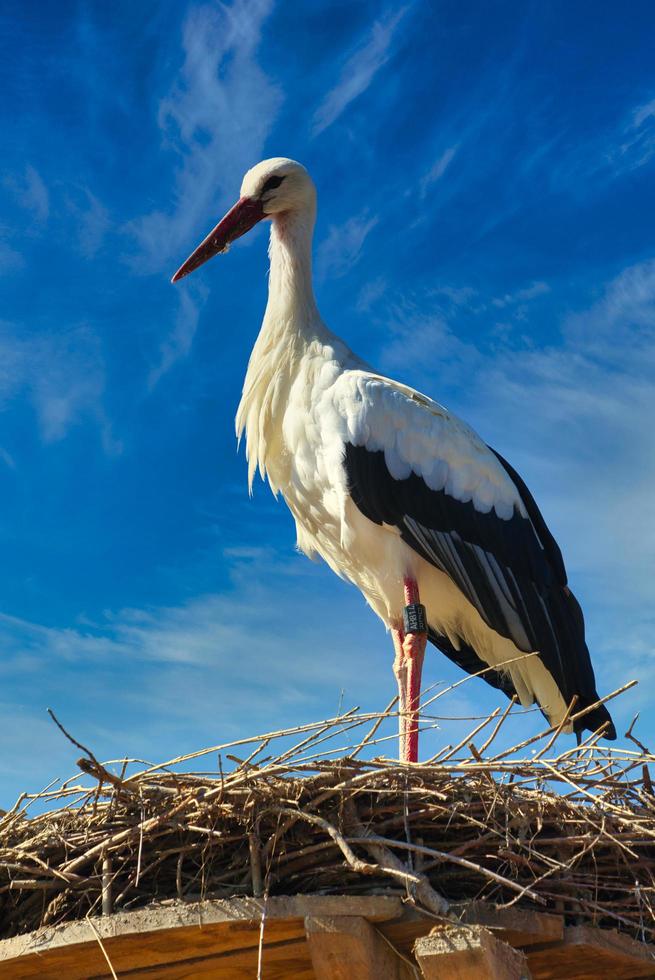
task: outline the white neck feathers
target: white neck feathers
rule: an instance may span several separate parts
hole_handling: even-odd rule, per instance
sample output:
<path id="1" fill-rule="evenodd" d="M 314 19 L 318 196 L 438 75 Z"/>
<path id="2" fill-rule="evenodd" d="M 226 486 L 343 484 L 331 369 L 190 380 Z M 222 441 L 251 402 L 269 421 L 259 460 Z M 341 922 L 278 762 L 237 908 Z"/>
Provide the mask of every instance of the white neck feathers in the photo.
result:
<path id="1" fill-rule="evenodd" d="M 321 320 L 315 301 L 312 284 L 311 249 L 316 207 L 312 206 L 300 211 L 290 211 L 275 216 L 271 230 L 269 249 L 270 267 L 268 301 L 261 329 L 252 351 L 236 418 L 236 429 L 239 440 L 245 429 L 250 489 L 258 467 L 263 478 L 267 470 L 267 460 L 273 460 L 283 453 L 280 424 L 281 412 L 288 399 L 290 389 L 303 355 L 312 341 L 326 337 L 328 333 Z M 273 490 L 278 488 L 271 482 Z"/>

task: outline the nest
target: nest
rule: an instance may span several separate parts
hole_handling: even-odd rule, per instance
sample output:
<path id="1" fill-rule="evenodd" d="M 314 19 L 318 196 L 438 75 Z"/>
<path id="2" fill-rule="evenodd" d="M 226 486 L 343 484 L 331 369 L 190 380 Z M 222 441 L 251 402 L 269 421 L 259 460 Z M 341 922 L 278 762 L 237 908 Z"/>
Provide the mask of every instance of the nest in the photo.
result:
<path id="1" fill-rule="evenodd" d="M 448 918 L 450 905 L 477 899 L 559 913 L 570 923 L 615 928 L 645 942 L 654 940 L 653 898 L 655 885 L 655 800 L 648 767 L 655 759 L 639 742 L 635 751 L 600 746 L 597 733 L 575 748 L 556 753 L 557 730 L 551 729 L 493 755 L 493 745 L 509 712 L 495 711 L 462 740 L 421 765 L 403 765 L 386 758 L 364 758 L 380 740 L 380 725 L 392 716 L 392 706 L 380 715 L 347 713 L 330 720 L 211 749 L 129 774 L 129 766 L 103 766 L 88 749 L 78 764 L 90 780 L 86 785 L 71 781 L 20 801 L 0 822 L 0 931 L 4 938 L 67 920 L 142 907 L 152 902 L 255 895 L 398 893 L 432 915 Z M 326 741 L 363 727 L 365 735 L 333 758 Z M 187 770 L 203 755 L 218 763 L 214 773 Z M 25 810 L 36 798 L 47 811 L 30 819 Z M 227 754 L 235 744 L 249 746 L 244 759 Z"/>

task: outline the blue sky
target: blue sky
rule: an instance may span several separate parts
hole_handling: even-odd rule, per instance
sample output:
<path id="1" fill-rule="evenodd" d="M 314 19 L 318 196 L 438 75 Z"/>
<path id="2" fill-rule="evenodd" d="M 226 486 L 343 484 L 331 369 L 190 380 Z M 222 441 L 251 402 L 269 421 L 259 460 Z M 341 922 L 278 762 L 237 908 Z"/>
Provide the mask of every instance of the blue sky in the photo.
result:
<path id="1" fill-rule="evenodd" d="M 427 2 L 203 3 L 9 3 L 0 30 L 3 152 L 0 186 L 0 532 L 4 559 L 0 568 L 0 802 L 68 773 L 76 755 L 45 715 L 47 705 L 99 756 L 160 759 L 233 737 L 327 716 L 343 701 L 379 709 L 394 692 L 389 639 L 354 590 L 295 553 L 292 520 L 261 483 L 248 499 L 243 455 L 236 452 L 233 419 L 247 360 L 266 301 L 266 231 L 262 227 L 176 288 L 169 276 L 238 195 L 242 172 L 262 158 L 281 154 L 303 161 L 317 182 L 316 289 L 325 321 L 370 363 L 424 390 L 466 418 L 524 474 L 563 548 L 573 586 L 583 603 L 599 686 L 604 692 L 636 675 L 641 685 L 614 708 L 620 728 L 640 709 L 642 738 L 655 735 L 652 718 L 655 531 L 655 247 L 654 239 L 655 83 L 652 4 Z M 495 706 L 496 693 L 474 680 L 448 703 L 453 714 L 475 714 Z M 434 650 L 426 666 L 426 684 L 456 680 L 459 674 Z M 425 737 L 426 753 L 454 736 L 456 724 Z M 519 716 L 517 733 L 539 721 Z"/>

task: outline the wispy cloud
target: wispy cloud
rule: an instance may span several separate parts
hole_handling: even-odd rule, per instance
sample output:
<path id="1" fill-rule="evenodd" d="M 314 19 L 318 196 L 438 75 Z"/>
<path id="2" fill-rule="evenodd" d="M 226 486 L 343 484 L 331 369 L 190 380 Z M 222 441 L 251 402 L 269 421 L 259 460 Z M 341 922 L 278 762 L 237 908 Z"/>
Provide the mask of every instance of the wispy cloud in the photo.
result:
<path id="1" fill-rule="evenodd" d="M 110 228 L 111 224 L 108 210 L 97 197 L 86 187 L 81 187 L 73 193 L 68 193 L 66 197 L 66 208 L 73 219 L 73 225 L 79 250 L 85 258 L 93 258 L 101 247 Z"/>
<path id="2" fill-rule="evenodd" d="M 413 372 L 414 383 L 427 390 L 442 370 L 448 370 L 451 383 L 463 382 L 478 366 L 482 357 L 475 346 L 461 339 L 451 330 L 445 317 L 439 313 L 424 313 L 412 303 L 403 304 L 397 303 L 390 308 L 388 324 L 390 336 L 381 353 L 381 366 L 391 374 L 395 374 L 403 381 L 409 380 L 406 374 L 408 365 L 415 365 Z"/>
<path id="3" fill-rule="evenodd" d="M 326 238 L 319 246 L 317 253 L 317 269 L 320 277 L 340 277 L 347 273 L 357 262 L 360 257 L 363 245 L 368 235 L 377 224 L 379 220 L 377 216 L 373 216 L 367 210 L 353 216 L 341 225 L 330 227 Z"/>
<path id="4" fill-rule="evenodd" d="M 25 263 L 22 253 L 15 249 L 5 241 L 0 240 L 0 275 L 8 275 L 23 267 Z M 0 227 L 0 234 L 3 232 Z"/>
<path id="5" fill-rule="evenodd" d="M 14 459 L 8 451 L 2 447 L 0 447 L 0 459 L 4 462 L 6 466 L 12 470 L 16 468 L 16 464 Z"/>
<path id="6" fill-rule="evenodd" d="M 618 153 L 614 153 L 614 160 L 621 163 L 629 169 L 635 169 L 648 163 L 655 154 L 655 98 L 647 103 L 633 109 L 631 121 L 624 127 L 623 134 L 624 138 L 619 147 Z"/>
<path id="7" fill-rule="evenodd" d="M 12 176 L 5 179 L 5 184 L 12 192 L 21 207 L 30 212 L 35 222 L 40 225 L 44 224 L 48 219 L 50 211 L 50 202 L 48 190 L 40 174 L 32 165 L 28 164 L 21 176 Z"/>
<path id="8" fill-rule="evenodd" d="M 129 228 L 140 249 L 139 267 L 145 272 L 160 270 L 202 238 L 228 200 L 236 197 L 243 173 L 261 158 L 264 146 L 278 113 L 282 100 L 281 92 L 260 67 L 257 57 L 263 26 L 272 8 L 272 0 L 234 0 L 231 4 L 191 6 L 184 23 L 182 43 L 184 60 L 178 79 L 159 106 L 159 123 L 167 145 L 177 153 L 180 160 L 171 194 L 173 205 L 170 210 L 158 210 L 132 221 Z"/>
<path id="9" fill-rule="evenodd" d="M 315 112 L 313 118 L 313 134 L 318 135 L 335 122 L 350 104 L 368 89 L 375 76 L 391 57 L 393 40 L 399 25 L 407 12 L 408 7 L 404 7 L 375 22 L 365 40 L 361 42 L 344 63 L 336 85 L 327 94 Z"/>
<path id="10" fill-rule="evenodd" d="M 530 286 L 508 293 L 501 297 L 496 297 L 491 300 L 492 304 L 498 308 L 503 308 L 525 303 L 540 296 L 550 292 L 550 286 L 546 283 L 542 281 L 535 281 Z"/>
<path id="11" fill-rule="evenodd" d="M 97 337 L 88 327 L 81 326 L 58 332 L 27 337 L 21 335 L 9 324 L 0 324 L 0 407 L 7 405 L 22 392 L 26 392 L 36 413 L 42 439 L 47 443 L 61 440 L 74 425 L 83 419 L 90 417 L 100 425 L 104 437 L 110 438 L 109 430 L 102 405 L 105 378 L 103 360 Z M 109 449 L 111 440 L 105 444 Z"/>
<path id="12" fill-rule="evenodd" d="M 57 182 L 49 189 L 36 168 L 28 164 L 22 174 L 8 176 L 3 183 L 20 207 L 31 216 L 32 221 L 28 228 L 29 235 L 36 237 L 43 236 L 46 232 L 56 240 L 63 237 L 69 242 L 77 243 L 77 251 L 87 258 L 93 258 L 101 246 L 111 225 L 108 209 L 88 187 L 74 182 L 66 184 Z M 54 217 L 56 222 L 49 220 Z"/>
<path id="13" fill-rule="evenodd" d="M 420 182 L 420 194 L 421 198 L 425 198 L 430 187 L 442 178 L 457 152 L 459 148 L 459 143 L 449 147 L 441 154 L 428 171 L 422 178 Z"/>
<path id="14" fill-rule="evenodd" d="M 245 689 L 261 669 L 269 681 L 291 689 L 290 667 L 296 678 L 339 681 L 339 663 L 347 654 L 326 660 L 305 656 L 315 637 L 315 624 L 322 602 L 319 594 L 309 595 L 306 590 L 306 576 L 299 574 L 300 557 L 282 559 L 270 550 L 237 549 L 224 554 L 231 580 L 225 592 L 199 595 L 181 604 L 166 607 L 130 608 L 106 612 L 101 621 L 63 629 L 43 625 L 0 613 L 0 625 L 4 635 L 4 645 L 9 654 L 32 657 L 34 670 L 43 661 L 55 659 L 71 664 L 87 661 L 122 661 L 126 663 L 167 664 L 216 669 L 226 683 L 243 679 Z M 306 597 L 306 615 L 291 640 L 283 625 L 293 617 L 301 593 Z M 284 591 L 277 588 L 280 581 L 285 584 Z M 240 654 L 248 650 L 247 659 Z"/>
<path id="15" fill-rule="evenodd" d="M 183 286 L 179 292 L 179 306 L 173 330 L 165 337 L 160 346 L 159 359 L 150 371 L 148 379 L 148 386 L 151 391 L 166 373 L 180 360 L 186 357 L 190 352 L 197 328 L 200 314 L 201 307 L 209 291 L 200 284 L 193 286 Z"/>
<path id="16" fill-rule="evenodd" d="M 569 317 L 566 322 L 566 328 L 578 341 L 582 339 L 587 343 L 601 342 L 604 346 L 611 345 L 611 360 L 623 354 L 632 361 L 643 363 L 644 347 L 655 357 L 655 348 L 650 346 L 655 332 L 655 258 L 629 266 L 606 285 L 602 297 L 587 310 Z M 634 347 L 635 339 L 639 341 L 638 350 Z"/>
<path id="17" fill-rule="evenodd" d="M 467 286 L 461 287 L 457 287 L 446 285 L 442 285 L 435 288 L 434 295 L 438 297 L 443 297 L 456 307 L 468 307 L 475 299 L 477 295 L 477 291 L 472 287 Z"/>
<path id="18" fill-rule="evenodd" d="M 551 167 L 549 179 L 553 187 L 565 189 L 579 196 L 595 191 L 651 163 L 655 155 L 655 100 L 622 111 L 618 118 L 609 119 L 603 128 L 582 140 L 577 136 L 558 140 L 550 149 L 556 151 L 556 156 L 551 152 L 538 161 L 539 165 Z"/>
<path id="19" fill-rule="evenodd" d="M 356 309 L 360 312 L 368 312 L 386 292 L 387 286 L 386 280 L 382 277 L 378 277 L 365 283 L 360 290 L 356 304 Z"/>
<path id="20" fill-rule="evenodd" d="M 651 118 L 655 118 L 655 98 L 649 102 L 636 108 L 633 113 L 632 125 L 636 128 L 640 128 L 645 122 Z"/>

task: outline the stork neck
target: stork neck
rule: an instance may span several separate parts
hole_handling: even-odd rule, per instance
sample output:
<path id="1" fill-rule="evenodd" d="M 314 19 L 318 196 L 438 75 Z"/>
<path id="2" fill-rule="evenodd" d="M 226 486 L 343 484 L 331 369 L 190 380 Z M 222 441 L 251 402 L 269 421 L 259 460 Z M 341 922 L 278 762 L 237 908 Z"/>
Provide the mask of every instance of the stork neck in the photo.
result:
<path id="1" fill-rule="evenodd" d="M 270 265 L 269 294 L 266 314 L 268 318 L 271 314 L 299 330 L 310 330 L 321 322 L 313 292 L 311 251 L 315 217 L 315 208 L 307 208 L 301 211 L 288 211 L 275 216 L 272 224 L 269 247 Z"/>
<path id="2" fill-rule="evenodd" d="M 262 475 L 266 472 L 276 493 L 280 484 L 270 471 L 269 460 L 279 463 L 284 456 L 280 428 L 283 412 L 295 374 L 308 348 L 312 343 L 324 341 L 329 335 L 319 316 L 312 287 L 311 248 L 315 214 L 314 207 L 305 210 L 277 215 L 273 222 L 269 246 L 270 268 L 268 301 L 261 330 L 251 353 L 236 421 L 237 436 L 246 432 L 250 487 L 257 467 Z"/>

